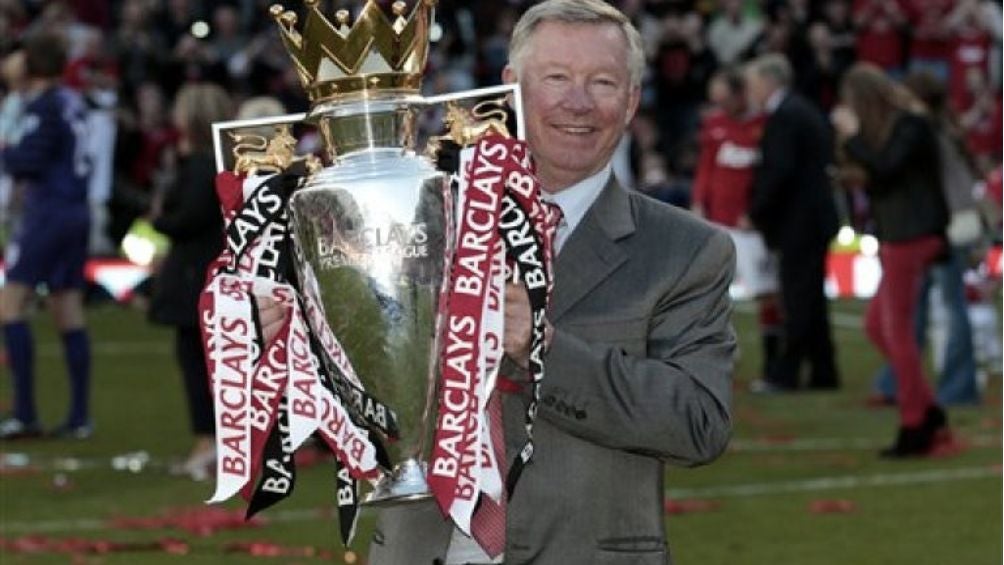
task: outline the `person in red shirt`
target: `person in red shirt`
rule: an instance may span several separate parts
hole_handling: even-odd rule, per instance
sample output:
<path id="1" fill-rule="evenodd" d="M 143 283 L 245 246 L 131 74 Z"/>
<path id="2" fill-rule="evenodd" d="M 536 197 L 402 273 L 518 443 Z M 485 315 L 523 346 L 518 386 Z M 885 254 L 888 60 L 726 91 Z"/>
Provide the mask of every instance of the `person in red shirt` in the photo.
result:
<path id="1" fill-rule="evenodd" d="M 985 190 L 987 197 L 993 201 L 999 207 L 1004 205 L 1004 174 L 999 164 L 987 177 Z"/>
<path id="2" fill-rule="evenodd" d="M 948 18 L 956 4 L 956 0 L 908 0 L 906 6 L 911 35 L 909 50 L 909 71 L 927 70 L 943 81 L 948 80 L 952 32 L 948 22 Z"/>
<path id="3" fill-rule="evenodd" d="M 735 70 L 729 69 L 716 73 L 709 82 L 708 97 L 713 106 L 704 117 L 699 134 L 700 152 L 692 191 L 692 209 L 697 215 L 726 228 L 733 240 L 737 250 L 736 290 L 757 298 L 758 303 L 760 328 L 763 343 L 764 375 L 777 356 L 780 347 L 781 317 L 777 299 L 778 279 L 776 262 L 767 250 L 762 238 L 754 229 L 747 215 L 755 167 L 759 161 L 759 145 L 765 121 L 764 115 L 752 114 L 747 103 L 743 75 Z"/>
<path id="4" fill-rule="evenodd" d="M 967 94 L 972 102 L 960 112 L 959 122 L 965 133 L 967 147 L 974 157 L 978 167 L 983 172 L 989 171 L 1000 159 L 1002 147 L 1002 112 L 1001 95 L 989 86 L 986 76 L 982 69 L 969 69 L 966 78 Z"/>
<path id="5" fill-rule="evenodd" d="M 901 0 L 854 0 L 852 8 L 854 24 L 858 31 L 856 48 L 858 60 L 870 62 L 887 71 L 902 72 L 905 56 L 903 49 L 901 30 L 907 19 Z"/>
<path id="6" fill-rule="evenodd" d="M 985 21 L 980 3 L 974 0 L 962 0 L 947 18 L 947 25 L 951 33 L 949 48 L 949 95 L 950 107 L 956 112 L 962 112 L 973 104 L 973 97 L 969 87 L 971 73 L 977 73 L 989 80 L 989 62 L 992 45 L 992 40 L 989 28 L 990 22 Z"/>

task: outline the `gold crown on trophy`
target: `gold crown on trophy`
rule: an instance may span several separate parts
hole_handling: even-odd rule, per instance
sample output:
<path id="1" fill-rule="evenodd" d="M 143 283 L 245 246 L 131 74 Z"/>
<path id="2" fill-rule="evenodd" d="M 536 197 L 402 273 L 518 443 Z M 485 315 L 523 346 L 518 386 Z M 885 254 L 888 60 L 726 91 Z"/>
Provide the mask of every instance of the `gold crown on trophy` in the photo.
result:
<path id="1" fill-rule="evenodd" d="M 296 29 L 297 15 L 278 4 L 271 5 L 270 12 L 280 29 L 280 36 L 295 65 L 301 81 L 312 103 L 355 97 L 368 97 L 385 93 L 400 94 L 418 93 L 422 74 L 427 58 L 432 11 L 437 0 L 417 0 L 409 15 L 406 3 L 399 0 L 392 4 L 393 21 L 375 0 L 368 0 L 352 24 L 349 10 L 342 9 L 335 12 L 335 24 L 321 13 L 320 0 L 304 0 L 306 15 L 302 33 Z"/>

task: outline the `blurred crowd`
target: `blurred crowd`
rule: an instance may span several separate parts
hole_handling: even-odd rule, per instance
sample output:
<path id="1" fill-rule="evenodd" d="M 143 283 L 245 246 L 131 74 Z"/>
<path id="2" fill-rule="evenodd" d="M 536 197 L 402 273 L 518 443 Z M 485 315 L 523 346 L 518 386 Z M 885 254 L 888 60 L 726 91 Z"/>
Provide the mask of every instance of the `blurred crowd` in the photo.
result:
<path id="1" fill-rule="evenodd" d="M 673 203 L 687 205 L 697 159 L 699 123 L 706 108 L 708 82 L 716 71 L 769 52 L 785 53 L 794 68 L 794 86 L 826 113 L 836 103 L 841 78 L 855 61 L 871 61 L 896 79 L 922 69 L 945 85 L 949 109 L 982 176 L 990 173 L 1001 160 L 1001 3 L 990 0 L 622 0 L 615 2 L 641 29 L 649 58 L 641 112 L 632 127 L 626 163 L 618 172 L 624 182 Z M 179 89 L 187 82 L 208 81 L 220 84 L 239 106 L 251 101 L 244 115 L 307 109 L 307 101 L 267 10 L 272 0 L 195 1 L 191 0 L 1 0 L 0 5 L 0 55 L 10 54 L 27 34 L 44 29 L 61 31 L 68 39 L 70 59 L 63 81 L 84 94 L 91 111 L 92 140 L 97 162 L 90 193 L 94 218 L 91 252 L 111 255 L 135 218 L 146 214 L 176 170 L 174 148 L 178 138 L 168 112 Z M 425 89 L 431 92 L 446 92 L 497 84 L 507 57 L 508 36 L 517 17 L 532 2 L 521 0 L 467 2 L 440 0 Z M 15 64 L 5 66 L 4 93 L 16 92 L 20 86 Z M 354 6 L 350 0 L 335 0 L 331 9 Z M 17 199 L 7 193 L 5 204 Z M 301 9 L 296 1 L 286 8 Z"/>

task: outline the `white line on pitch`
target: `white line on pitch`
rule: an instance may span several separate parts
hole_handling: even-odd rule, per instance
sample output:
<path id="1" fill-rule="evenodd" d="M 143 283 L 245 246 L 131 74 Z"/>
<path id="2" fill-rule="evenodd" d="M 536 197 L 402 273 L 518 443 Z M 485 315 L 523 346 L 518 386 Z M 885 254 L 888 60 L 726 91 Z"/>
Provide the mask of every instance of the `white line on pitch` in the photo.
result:
<path id="1" fill-rule="evenodd" d="M 90 518 L 71 520 L 51 520 L 8 522 L 0 522 L 0 533 L 5 535 L 14 534 L 43 534 L 61 532 L 68 532 L 91 531 L 113 529 L 114 517 L 107 519 Z M 297 522 L 319 519 L 327 514 L 327 510 L 320 508 L 300 509 L 280 510 L 264 514 L 261 518 L 263 524 Z"/>
<path id="2" fill-rule="evenodd" d="M 884 440 L 868 438 L 810 438 L 812 439 L 782 440 L 732 440 L 729 447 L 730 451 L 743 453 L 754 452 L 774 452 L 793 451 L 797 452 L 812 451 L 869 450 L 884 447 L 888 444 Z M 998 435 L 984 434 L 980 435 L 962 437 L 965 444 L 970 446 L 983 448 L 988 447 L 1001 447 L 1002 438 Z"/>
<path id="3" fill-rule="evenodd" d="M 988 466 L 973 467 L 897 473 L 890 473 L 867 475 L 853 475 L 735 485 L 686 489 L 666 489 L 666 496 L 672 499 L 745 497 L 777 494 L 811 492 L 878 487 L 951 482 L 999 477 L 1002 471 Z"/>

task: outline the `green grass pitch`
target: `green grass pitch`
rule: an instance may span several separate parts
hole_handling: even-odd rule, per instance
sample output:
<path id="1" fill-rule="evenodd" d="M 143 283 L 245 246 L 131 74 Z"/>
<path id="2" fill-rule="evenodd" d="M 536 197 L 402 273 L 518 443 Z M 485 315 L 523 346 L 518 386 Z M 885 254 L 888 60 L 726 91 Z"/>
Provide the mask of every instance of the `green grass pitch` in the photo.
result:
<path id="1" fill-rule="evenodd" d="M 760 362 L 754 315 L 741 307 L 734 316 L 741 343 L 734 401 L 736 427 L 732 449 L 711 467 L 667 470 L 666 489 L 679 508 L 697 511 L 666 514 L 666 527 L 675 563 L 685 565 L 848 565 L 995 565 L 1002 560 L 1001 387 L 999 376 L 991 376 L 982 406 L 949 409 L 951 423 L 969 448 L 951 457 L 898 462 L 881 461 L 875 452 L 894 438 L 896 411 L 865 407 L 870 380 L 880 361 L 860 330 L 861 303 L 845 301 L 832 304 L 842 321 L 834 330 L 845 386 L 838 392 L 759 397 L 746 392 Z M 197 483 L 168 475 L 162 465 L 185 454 L 191 441 L 180 381 L 173 358 L 171 330 L 148 325 L 138 311 L 107 305 L 89 311 L 94 352 L 93 403 L 96 433 L 92 440 L 12 442 L 0 446 L 3 454 L 26 453 L 38 467 L 32 472 L 13 472 L 9 465 L 0 475 L 0 536 L 8 541 L 28 535 L 137 542 L 176 537 L 190 544 L 187 556 L 135 551 L 73 557 L 64 554 L 0 552 L 0 563 L 92 563 L 125 564 L 298 563 L 321 562 L 317 557 L 264 558 L 225 552 L 229 543 L 253 540 L 331 551 L 337 564 L 346 561 L 330 511 L 334 500 L 332 470 L 327 462 L 302 470 L 293 497 L 265 513 L 260 527 L 227 530 L 205 537 L 177 530 L 127 530 L 108 527 L 115 517 L 154 517 L 172 508 L 199 507 L 211 494 L 212 482 Z M 34 325 L 37 346 L 37 389 L 43 421 L 50 426 L 61 420 L 68 396 L 58 339 L 45 316 L 38 315 Z M 155 463 L 140 473 L 112 470 L 111 457 L 141 450 L 149 453 Z M 364 516 L 353 549 L 357 563 L 365 562 L 365 544 L 372 522 Z M 78 470 L 58 470 L 59 458 L 72 457 L 87 465 Z M 11 398 L 9 378 L 0 378 L 0 404 L 8 406 Z"/>

